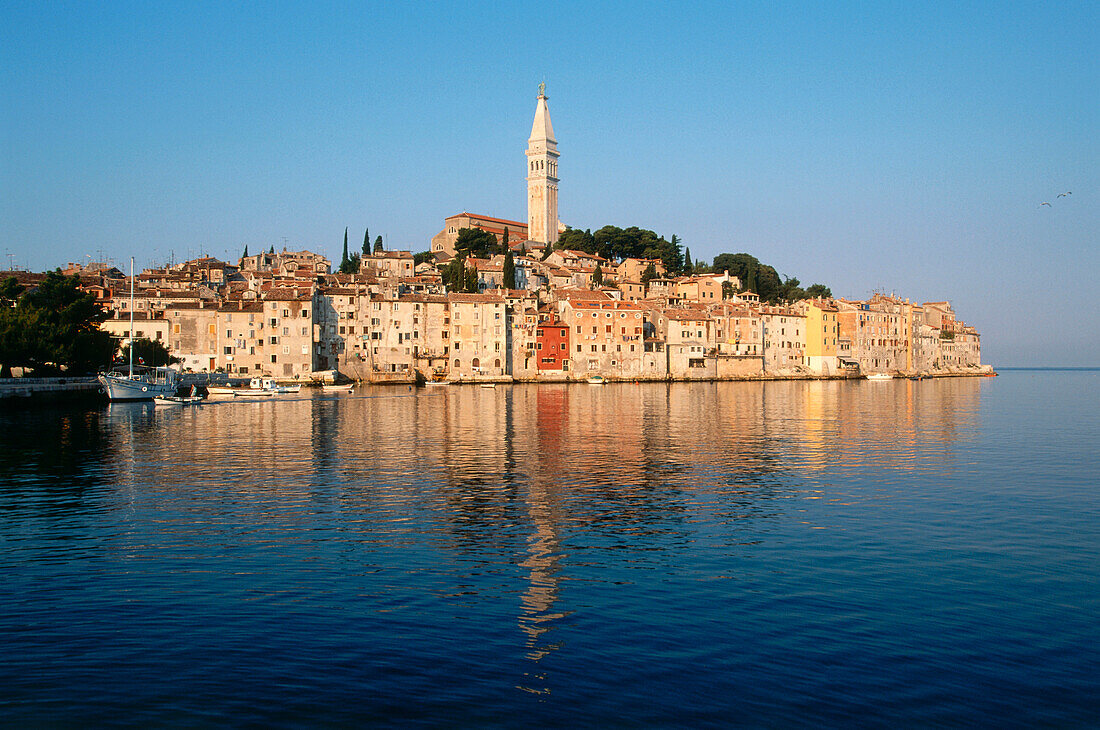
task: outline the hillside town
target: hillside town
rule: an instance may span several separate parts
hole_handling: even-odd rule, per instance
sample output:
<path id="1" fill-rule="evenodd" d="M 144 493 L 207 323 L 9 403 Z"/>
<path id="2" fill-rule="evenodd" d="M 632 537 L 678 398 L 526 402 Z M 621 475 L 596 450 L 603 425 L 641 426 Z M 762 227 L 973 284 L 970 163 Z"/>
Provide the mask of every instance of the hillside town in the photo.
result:
<path id="1" fill-rule="evenodd" d="M 789 301 L 762 301 L 753 284 L 725 271 L 697 274 L 671 271 L 662 257 L 603 256 L 562 246 L 567 229 L 558 218 L 558 152 L 544 89 L 541 85 L 527 151 L 528 218 L 526 222 L 464 212 L 447 217 L 422 254 L 364 244 L 355 269 L 349 271 L 346 246 L 339 273 L 327 257 L 310 251 L 270 250 L 231 262 L 204 257 L 130 276 L 110 263 L 69 264 L 62 273 L 75 276 L 110 314 L 102 326 L 121 341 L 132 337 L 160 342 L 186 371 L 306 381 L 330 378 L 373 382 L 568 381 L 599 375 L 609 380 L 697 380 L 847 377 L 880 373 L 909 376 L 982 373 L 979 333 L 959 319 L 948 301 L 918 302 L 879 292 L 864 301 L 821 296 Z M 461 247 L 473 232 L 491 243 L 475 253 Z M 39 274 L 0 272 L 32 288 Z"/>

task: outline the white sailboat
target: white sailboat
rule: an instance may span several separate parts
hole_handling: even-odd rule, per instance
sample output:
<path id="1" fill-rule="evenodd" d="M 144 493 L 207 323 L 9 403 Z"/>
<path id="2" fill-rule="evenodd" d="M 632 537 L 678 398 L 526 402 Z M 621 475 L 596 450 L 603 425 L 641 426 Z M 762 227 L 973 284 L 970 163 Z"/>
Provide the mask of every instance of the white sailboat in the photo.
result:
<path id="1" fill-rule="evenodd" d="M 135 371 L 133 360 L 134 338 L 134 260 L 131 256 L 130 329 L 129 366 L 128 372 L 111 371 L 97 376 L 110 401 L 137 400 L 148 400 L 158 396 L 171 396 L 175 394 L 179 385 L 179 373 L 167 367 L 153 368 L 140 367 Z"/>

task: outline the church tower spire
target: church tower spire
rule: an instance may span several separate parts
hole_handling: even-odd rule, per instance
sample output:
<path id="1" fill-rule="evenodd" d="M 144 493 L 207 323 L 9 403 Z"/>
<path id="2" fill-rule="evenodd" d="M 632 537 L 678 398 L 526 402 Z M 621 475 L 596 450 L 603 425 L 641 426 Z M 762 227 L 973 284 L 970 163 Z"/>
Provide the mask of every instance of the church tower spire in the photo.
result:
<path id="1" fill-rule="evenodd" d="M 528 236 L 531 240 L 551 244 L 558 240 L 558 190 L 557 163 L 559 155 L 547 104 L 548 98 L 545 94 L 545 83 L 540 83 L 535 115 L 526 153 L 528 161 Z"/>

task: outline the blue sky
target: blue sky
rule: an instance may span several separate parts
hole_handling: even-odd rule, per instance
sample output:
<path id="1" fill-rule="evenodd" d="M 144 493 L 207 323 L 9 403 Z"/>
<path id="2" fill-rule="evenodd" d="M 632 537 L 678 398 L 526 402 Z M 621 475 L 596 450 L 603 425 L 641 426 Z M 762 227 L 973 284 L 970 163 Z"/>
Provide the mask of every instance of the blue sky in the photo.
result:
<path id="1" fill-rule="evenodd" d="M 921 301 L 948 299 L 983 335 L 983 359 L 998 365 L 1100 365 L 1100 312 L 1089 291 L 1100 268 L 1097 240 L 1100 223 L 1100 7 L 1095 3 L 571 3 L 204 4 L 7 2 L 0 9 L 0 261 L 39 270 L 99 256 L 149 265 L 206 254 L 235 259 L 245 246 L 307 248 L 339 257 L 345 226 L 353 244 L 382 233 L 389 247 L 424 250 L 446 215 L 462 211 L 525 219 L 525 148 L 539 81 L 545 80 L 561 155 L 560 216 L 579 228 L 634 225 L 681 237 L 695 259 L 744 250 L 805 283 L 826 282 L 837 296 L 863 298 L 876 288 Z"/>

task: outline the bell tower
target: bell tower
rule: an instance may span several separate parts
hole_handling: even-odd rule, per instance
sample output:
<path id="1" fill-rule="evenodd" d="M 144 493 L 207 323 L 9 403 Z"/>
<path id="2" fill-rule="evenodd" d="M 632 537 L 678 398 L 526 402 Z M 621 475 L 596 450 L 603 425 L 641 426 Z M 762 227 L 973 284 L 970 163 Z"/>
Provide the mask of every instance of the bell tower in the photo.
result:
<path id="1" fill-rule="evenodd" d="M 558 179 L 557 175 L 558 153 L 545 93 L 545 83 L 540 83 L 535 115 L 526 153 L 528 164 L 527 178 L 528 196 L 528 236 L 530 240 L 551 244 L 558 240 Z"/>

